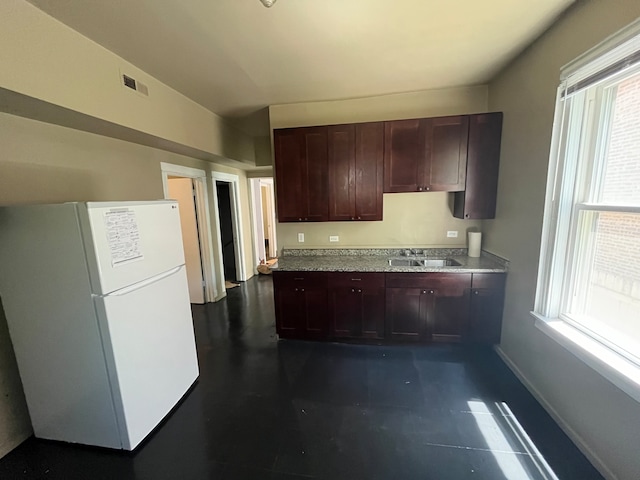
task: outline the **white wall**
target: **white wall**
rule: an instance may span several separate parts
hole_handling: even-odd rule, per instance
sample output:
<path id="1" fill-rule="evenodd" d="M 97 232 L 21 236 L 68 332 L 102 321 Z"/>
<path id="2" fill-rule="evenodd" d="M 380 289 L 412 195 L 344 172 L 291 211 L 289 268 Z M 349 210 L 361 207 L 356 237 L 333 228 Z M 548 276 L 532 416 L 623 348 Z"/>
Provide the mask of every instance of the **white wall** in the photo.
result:
<path id="1" fill-rule="evenodd" d="M 451 212 L 451 195 L 443 192 L 383 194 L 383 221 L 367 222 L 277 223 L 276 232 L 279 248 L 304 248 L 317 247 L 332 248 L 370 246 L 386 247 L 403 246 L 419 247 L 432 246 L 465 246 L 466 230 L 482 226 L 480 221 L 455 219 Z M 269 115 L 272 129 L 289 127 L 336 124 L 454 115 L 486 112 L 488 107 L 488 86 L 471 87 L 443 89 L 347 100 L 270 106 Z M 458 230 L 459 238 L 447 238 L 447 230 Z M 297 233 L 305 233 L 305 243 L 297 243 Z M 329 243 L 330 235 L 339 235 L 340 243 Z"/>
<path id="2" fill-rule="evenodd" d="M 529 312 L 533 307 L 535 293 L 545 190 L 556 91 L 561 67 L 627 24 L 640 15 L 640 3 L 636 0 L 597 0 L 577 3 L 548 31 L 489 84 L 489 109 L 505 112 L 496 220 L 484 221 L 485 248 L 511 260 L 508 277 L 501 349 L 533 390 L 573 437 L 596 466 L 609 478 L 636 480 L 640 479 L 640 405 L 536 328 Z"/>

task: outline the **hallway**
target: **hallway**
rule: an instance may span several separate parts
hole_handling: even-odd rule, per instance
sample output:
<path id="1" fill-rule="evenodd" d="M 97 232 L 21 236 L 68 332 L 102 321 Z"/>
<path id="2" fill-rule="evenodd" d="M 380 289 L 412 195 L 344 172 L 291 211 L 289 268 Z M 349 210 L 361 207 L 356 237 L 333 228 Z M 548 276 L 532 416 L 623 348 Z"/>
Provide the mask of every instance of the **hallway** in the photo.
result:
<path id="1" fill-rule="evenodd" d="M 200 370 L 200 379 L 173 413 L 134 454 L 30 439 L 0 461 L 0 479 L 134 479 L 138 480 L 181 479 L 351 479 L 430 479 L 536 480 L 540 479 L 585 480 L 602 478 L 491 350 L 467 350 L 454 346 L 374 346 L 285 341 L 277 342 L 274 326 L 272 282 L 270 276 L 258 276 L 229 291 L 226 299 L 215 304 L 193 305 Z"/>

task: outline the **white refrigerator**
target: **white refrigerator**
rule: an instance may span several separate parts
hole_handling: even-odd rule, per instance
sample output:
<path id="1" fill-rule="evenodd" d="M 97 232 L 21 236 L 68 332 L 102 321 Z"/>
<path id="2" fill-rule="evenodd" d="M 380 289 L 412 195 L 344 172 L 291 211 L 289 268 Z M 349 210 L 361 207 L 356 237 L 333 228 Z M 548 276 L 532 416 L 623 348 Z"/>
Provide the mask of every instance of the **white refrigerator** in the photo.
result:
<path id="1" fill-rule="evenodd" d="M 119 449 L 132 450 L 151 432 L 185 394 L 199 375 L 185 269 L 178 206 L 173 200 L 147 202 L 98 202 L 6 207 L 0 209 L 0 293 L 34 431 L 36 437 Z"/>

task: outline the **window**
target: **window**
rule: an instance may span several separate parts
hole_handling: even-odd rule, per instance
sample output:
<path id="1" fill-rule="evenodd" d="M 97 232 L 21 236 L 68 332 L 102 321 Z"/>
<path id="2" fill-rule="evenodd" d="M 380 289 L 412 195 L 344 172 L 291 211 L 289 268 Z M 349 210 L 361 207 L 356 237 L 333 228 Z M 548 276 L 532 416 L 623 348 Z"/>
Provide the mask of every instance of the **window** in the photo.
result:
<path id="1" fill-rule="evenodd" d="M 612 353 L 640 374 L 640 42 L 639 27 L 637 23 L 603 46 L 566 68 L 562 75 L 557 100 L 546 202 L 535 314 L 546 322 L 555 322 L 589 339 L 588 345 L 606 349 L 610 358 Z"/>

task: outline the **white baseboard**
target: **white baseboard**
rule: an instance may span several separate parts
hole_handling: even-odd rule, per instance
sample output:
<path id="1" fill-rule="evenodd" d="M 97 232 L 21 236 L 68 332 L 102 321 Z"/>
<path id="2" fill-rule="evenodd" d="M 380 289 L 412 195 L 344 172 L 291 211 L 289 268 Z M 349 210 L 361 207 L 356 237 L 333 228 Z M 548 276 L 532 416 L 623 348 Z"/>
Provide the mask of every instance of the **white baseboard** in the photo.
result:
<path id="1" fill-rule="evenodd" d="M 606 480 L 618 480 L 618 478 L 588 445 L 581 436 L 576 433 L 571 426 L 567 424 L 561 416 L 527 378 L 517 366 L 497 344 L 494 349 L 500 357 L 510 369 L 565 433 Z"/>

